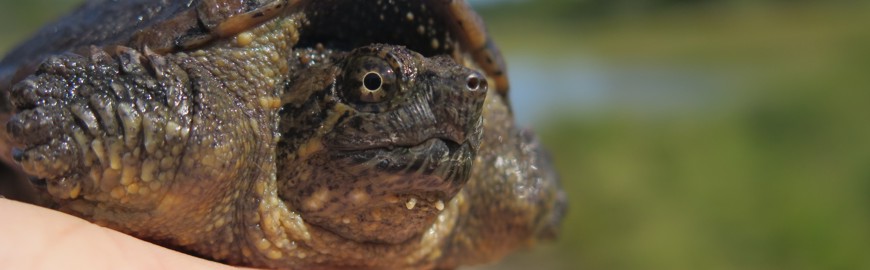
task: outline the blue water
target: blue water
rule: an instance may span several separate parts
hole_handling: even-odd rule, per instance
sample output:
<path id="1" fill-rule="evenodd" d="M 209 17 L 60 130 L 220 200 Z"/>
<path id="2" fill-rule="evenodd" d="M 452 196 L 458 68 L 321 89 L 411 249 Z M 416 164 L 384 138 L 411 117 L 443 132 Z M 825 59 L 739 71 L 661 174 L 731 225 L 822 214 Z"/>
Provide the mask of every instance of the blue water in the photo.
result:
<path id="1" fill-rule="evenodd" d="M 722 101 L 729 82 L 725 74 L 693 67 L 668 66 L 660 63 L 647 65 L 637 63 L 621 65 L 599 61 L 594 58 L 578 54 L 557 58 L 528 54 L 508 54 L 506 58 L 508 66 L 508 73 L 511 83 L 510 97 L 518 123 L 527 126 L 533 126 L 549 119 L 593 115 L 599 112 L 618 110 L 622 113 L 631 113 L 648 116 L 686 114 L 701 110 L 709 110 Z"/>
<path id="2" fill-rule="evenodd" d="M 507 56 L 508 68 L 508 74 L 511 84 L 510 97 L 518 123 L 528 125 L 542 118 L 563 108 L 578 113 L 584 110 L 591 109 L 603 103 L 606 96 L 606 74 L 591 61 L 585 60 L 578 56 L 564 59 L 546 59 L 529 55 L 520 55 L 516 56 Z"/>

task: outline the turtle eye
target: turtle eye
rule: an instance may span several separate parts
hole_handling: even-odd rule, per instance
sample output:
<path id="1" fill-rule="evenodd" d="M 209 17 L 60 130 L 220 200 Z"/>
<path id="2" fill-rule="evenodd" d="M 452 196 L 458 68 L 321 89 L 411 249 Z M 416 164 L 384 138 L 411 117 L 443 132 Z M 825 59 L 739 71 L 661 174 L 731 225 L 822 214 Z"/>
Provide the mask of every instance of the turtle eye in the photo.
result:
<path id="1" fill-rule="evenodd" d="M 380 58 L 369 56 L 358 57 L 348 62 L 344 76 L 345 84 L 344 96 L 349 101 L 366 104 L 379 103 L 386 101 L 396 94 L 394 88 L 398 86 L 396 80 L 396 75 L 392 67 L 384 60 Z"/>
<path id="2" fill-rule="evenodd" d="M 383 79 L 379 73 L 372 71 L 366 73 L 362 79 L 363 84 L 360 90 L 359 88 L 360 93 L 359 97 L 361 101 L 368 102 L 379 102 L 383 99 L 385 95 L 385 91 L 382 91 Z"/>
<path id="3" fill-rule="evenodd" d="M 366 74 L 365 75 L 363 79 L 364 85 L 367 90 L 374 91 L 379 90 L 383 82 L 381 77 L 378 73 L 374 72 L 370 72 Z"/>

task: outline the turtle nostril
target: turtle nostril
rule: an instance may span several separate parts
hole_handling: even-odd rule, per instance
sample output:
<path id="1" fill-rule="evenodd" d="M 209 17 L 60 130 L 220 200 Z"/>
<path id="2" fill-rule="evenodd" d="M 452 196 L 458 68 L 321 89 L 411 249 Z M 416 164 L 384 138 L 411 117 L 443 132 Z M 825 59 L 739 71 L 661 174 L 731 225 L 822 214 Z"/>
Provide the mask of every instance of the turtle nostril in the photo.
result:
<path id="1" fill-rule="evenodd" d="M 476 74 L 472 74 L 467 78 L 467 82 L 466 86 L 468 90 L 472 91 L 476 91 L 480 89 L 486 89 L 486 84 L 487 86 L 486 80 L 481 78 L 480 76 Z"/>

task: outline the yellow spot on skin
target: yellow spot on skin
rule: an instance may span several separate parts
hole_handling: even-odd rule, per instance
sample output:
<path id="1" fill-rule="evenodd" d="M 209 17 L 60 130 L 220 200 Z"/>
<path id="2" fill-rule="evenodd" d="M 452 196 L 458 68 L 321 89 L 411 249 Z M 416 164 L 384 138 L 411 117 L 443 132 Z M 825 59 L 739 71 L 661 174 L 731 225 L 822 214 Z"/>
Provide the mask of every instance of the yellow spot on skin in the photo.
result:
<path id="1" fill-rule="evenodd" d="M 215 157 L 211 155 L 207 155 L 203 157 L 202 158 L 200 163 L 205 166 L 212 167 L 217 167 L 216 165 L 217 161 L 216 157 Z"/>
<path id="2" fill-rule="evenodd" d="M 323 149 L 323 145 L 321 141 L 318 139 L 313 139 L 302 145 L 298 151 L 298 154 L 300 158 L 305 158 L 316 152 L 317 152 Z"/>
<path id="3" fill-rule="evenodd" d="M 438 200 L 435 204 L 435 208 L 439 211 L 441 211 L 443 210 L 445 206 L 444 207 L 444 202 L 442 200 Z"/>
<path id="4" fill-rule="evenodd" d="M 225 220 L 222 216 L 221 218 L 219 218 L 215 221 L 214 226 L 216 227 L 220 227 L 224 225 L 226 221 Z"/>
<path id="5" fill-rule="evenodd" d="M 109 158 L 110 168 L 115 170 L 119 170 L 122 168 L 121 161 L 121 156 L 123 149 L 123 145 L 121 140 L 114 140 L 109 147 Z"/>
<path id="6" fill-rule="evenodd" d="M 408 201 L 405 205 L 408 210 L 411 210 L 415 208 L 417 201 L 417 199 L 412 197 Z"/>
<path id="7" fill-rule="evenodd" d="M 167 121 L 166 126 L 166 134 L 168 138 L 168 139 L 172 139 L 173 137 L 181 135 L 182 132 L 179 124 L 173 121 Z"/>
<path id="8" fill-rule="evenodd" d="M 121 186 L 119 186 L 112 189 L 111 194 L 110 194 L 112 198 L 117 199 L 119 199 L 125 196 L 126 193 L 124 188 Z"/>
<path id="9" fill-rule="evenodd" d="M 262 251 L 265 251 L 271 247 L 271 243 L 267 240 L 265 239 L 261 239 L 255 244 L 257 248 L 258 249 Z"/>
<path id="10" fill-rule="evenodd" d="M 322 187 L 321 189 L 313 193 L 309 198 L 304 201 L 304 207 L 308 210 L 318 210 L 323 207 L 325 202 L 327 202 L 329 198 L 329 190 Z"/>
<path id="11" fill-rule="evenodd" d="M 274 260 L 280 259 L 284 256 L 283 255 L 279 250 L 273 249 L 267 253 L 267 257 Z"/>
<path id="12" fill-rule="evenodd" d="M 406 15 L 406 19 L 409 21 L 413 21 L 414 17 L 414 16 L 412 12 L 408 12 Z"/>
<path id="13" fill-rule="evenodd" d="M 365 191 L 357 189 L 352 191 L 349 195 L 353 203 L 359 205 L 367 203 L 369 199 L 369 196 Z"/>
<path id="14" fill-rule="evenodd" d="M 134 194 L 139 193 L 140 189 L 139 185 L 135 183 L 134 183 L 127 186 L 126 191 L 131 194 Z"/>
<path id="15" fill-rule="evenodd" d="M 176 157 L 180 156 L 181 152 L 183 149 L 182 145 L 176 145 L 171 149 L 171 153 L 169 153 L 173 156 L 177 156 Z"/>
<path id="16" fill-rule="evenodd" d="M 281 101 L 279 98 L 271 97 L 262 97 L 258 99 L 261 106 L 262 107 L 268 109 L 276 109 L 281 107 Z"/>
<path id="17" fill-rule="evenodd" d="M 261 224 L 263 229 L 269 231 L 273 231 L 277 230 L 277 226 L 280 221 L 277 221 L 275 217 L 271 214 L 267 214 L 266 218 L 263 219 Z"/>
<path id="18" fill-rule="evenodd" d="M 324 134 L 332 130 L 336 123 L 341 117 L 344 113 L 350 111 L 354 111 L 354 109 L 345 104 L 339 103 L 335 105 L 334 109 L 323 123 L 323 128 L 319 132 L 320 134 Z"/>
<path id="19" fill-rule="evenodd" d="M 166 213 L 177 212 L 181 203 L 181 199 L 177 195 L 173 194 L 166 194 L 158 206 L 155 212 L 160 213 Z M 150 188 L 153 190 L 158 190 L 153 187 Z M 153 184 L 159 182 L 154 182 Z"/>
<path id="20" fill-rule="evenodd" d="M 155 129 L 155 124 L 153 119 L 147 117 L 143 119 L 143 123 L 144 135 L 143 144 L 147 153 L 152 154 L 155 152 L 161 140 L 157 140 L 158 133 Z"/>
<path id="21" fill-rule="evenodd" d="M 76 142 L 79 146 L 85 153 L 83 153 L 84 157 L 84 165 L 89 166 L 93 165 L 92 164 L 92 157 L 88 152 L 88 139 L 86 135 L 80 129 L 76 129 L 73 135 L 74 138 Z"/>
<path id="22" fill-rule="evenodd" d="M 140 175 L 140 179 L 145 182 L 149 182 L 153 180 L 154 180 L 154 175 L 156 171 L 158 166 L 158 162 L 155 160 L 150 159 L 145 161 L 144 160 L 141 170 Z"/>
<path id="23" fill-rule="evenodd" d="M 123 167 L 120 184 L 125 185 L 129 185 L 135 181 L 136 167 L 131 165 L 128 165 Z"/>
<path id="24" fill-rule="evenodd" d="M 69 198 L 71 199 L 75 199 L 80 195 L 81 189 L 81 185 L 78 183 L 76 183 L 74 187 L 69 191 Z"/>
<path id="25" fill-rule="evenodd" d="M 256 194 L 264 194 L 266 189 L 265 183 L 263 182 L 258 182 L 255 184 L 255 188 Z"/>
<path id="26" fill-rule="evenodd" d="M 252 33 L 248 32 L 243 32 L 236 36 L 236 42 L 238 46 L 243 47 L 250 45 L 254 38 Z"/>
<path id="27" fill-rule="evenodd" d="M 172 167 L 173 163 L 173 159 L 170 157 L 165 157 L 161 159 L 160 163 L 160 167 L 164 169 L 168 169 Z"/>
<path id="28" fill-rule="evenodd" d="M 431 45 L 433 49 L 438 49 L 440 46 L 440 42 L 436 39 L 433 38 L 431 42 Z"/>
<path id="29" fill-rule="evenodd" d="M 91 147 L 96 155 L 101 164 L 107 164 L 106 160 L 105 149 L 103 145 L 102 140 L 96 139 L 91 142 Z"/>
<path id="30" fill-rule="evenodd" d="M 290 42 L 293 44 L 297 43 L 299 36 L 296 26 L 293 22 L 292 20 L 287 20 L 282 23 L 282 27 L 283 27 L 285 32 L 287 33 L 290 38 Z"/>

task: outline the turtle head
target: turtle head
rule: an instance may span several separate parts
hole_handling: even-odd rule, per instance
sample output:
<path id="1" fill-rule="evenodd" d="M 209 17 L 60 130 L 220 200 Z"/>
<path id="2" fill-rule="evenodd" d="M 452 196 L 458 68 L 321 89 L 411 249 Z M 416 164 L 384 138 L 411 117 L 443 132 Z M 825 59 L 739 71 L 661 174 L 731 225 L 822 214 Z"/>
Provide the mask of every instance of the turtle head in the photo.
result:
<path id="1" fill-rule="evenodd" d="M 353 50 L 317 67 L 310 68 L 300 73 L 284 95 L 279 127 L 282 137 L 279 147 L 278 186 L 280 196 L 309 223 L 331 231 L 347 239 L 364 242 L 399 243 L 423 232 L 433 223 L 450 199 L 454 197 L 469 179 L 472 163 L 478 149 L 482 133 L 482 109 L 487 89 L 486 77 L 444 56 L 426 58 L 401 46 L 373 45 Z"/>

